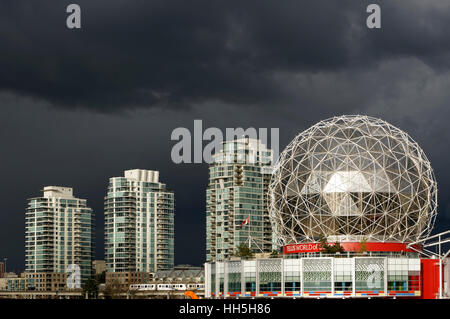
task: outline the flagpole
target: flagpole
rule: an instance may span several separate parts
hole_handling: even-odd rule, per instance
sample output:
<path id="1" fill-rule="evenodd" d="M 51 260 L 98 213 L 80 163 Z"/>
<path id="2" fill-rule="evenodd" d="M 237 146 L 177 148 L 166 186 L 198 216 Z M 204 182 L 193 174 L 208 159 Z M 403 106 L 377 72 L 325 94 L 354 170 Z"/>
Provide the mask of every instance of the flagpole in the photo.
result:
<path id="1" fill-rule="evenodd" d="M 251 247 L 251 242 L 250 227 L 250 216 L 248 216 L 248 226 L 247 224 L 248 228 L 248 234 L 249 246 L 249 250 Z"/>

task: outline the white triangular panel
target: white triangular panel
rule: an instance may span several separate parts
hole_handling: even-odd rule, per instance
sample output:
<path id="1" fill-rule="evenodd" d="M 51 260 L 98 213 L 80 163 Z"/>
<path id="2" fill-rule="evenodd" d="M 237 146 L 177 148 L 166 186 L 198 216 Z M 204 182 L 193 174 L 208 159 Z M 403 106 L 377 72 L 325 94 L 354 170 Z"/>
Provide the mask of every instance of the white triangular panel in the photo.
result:
<path id="1" fill-rule="evenodd" d="M 337 172 L 333 174 L 324 189 L 324 193 L 330 193 L 353 192 L 371 192 L 372 190 L 370 186 L 365 178 L 361 172 L 357 171 L 349 171 L 347 172 Z"/>

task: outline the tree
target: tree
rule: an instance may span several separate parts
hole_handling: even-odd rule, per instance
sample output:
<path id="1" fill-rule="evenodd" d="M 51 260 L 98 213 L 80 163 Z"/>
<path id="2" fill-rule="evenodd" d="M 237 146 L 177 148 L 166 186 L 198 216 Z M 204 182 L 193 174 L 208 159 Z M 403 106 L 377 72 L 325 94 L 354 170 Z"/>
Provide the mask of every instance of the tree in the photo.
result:
<path id="1" fill-rule="evenodd" d="M 97 298 L 98 294 L 98 282 L 94 279 L 91 278 L 87 280 L 83 286 L 83 295 L 86 296 L 87 299 L 93 298 Z"/>
<path id="2" fill-rule="evenodd" d="M 234 255 L 242 258 L 252 258 L 254 257 L 254 253 L 253 252 L 245 243 L 241 243 L 237 248 Z"/>
<path id="3" fill-rule="evenodd" d="M 102 273 L 94 275 L 96 276 L 94 277 L 98 284 L 105 283 L 106 279 L 106 271 L 103 271 Z"/>
<path id="4" fill-rule="evenodd" d="M 327 238 L 326 236 L 323 235 L 319 236 L 319 246 L 325 254 L 332 254 L 341 253 L 345 251 L 339 242 L 336 242 L 332 245 L 328 243 Z"/>
<path id="5" fill-rule="evenodd" d="M 270 255 L 270 258 L 278 258 L 279 256 L 279 252 L 277 250 L 273 250 Z"/>
<path id="6" fill-rule="evenodd" d="M 335 242 L 335 243 L 331 248 L 331 253 L 335 254 L 338 253 L 343 253 L 344 251 L 344 250 L 341 244 L 339 243 L 341 242 Z"/>
<path id="7" fill-rule="evenodd" d="M 113 280 L 110 284 L 105 286 L 104 295 L 105 299 L 115 299 L 120 297 L 120 293 L 122 292 L 121 286 L 118 280 L 116 279 L 117 280 Z"/>
<path id="8" fill-rule="evenodd" d="M 364 254 L 366 251 L 367 253 L 367 247 L 366 242 L 367 244 L 367 239 L 365 238 L 363 238 L 360 243 L 359 253 Z"/>

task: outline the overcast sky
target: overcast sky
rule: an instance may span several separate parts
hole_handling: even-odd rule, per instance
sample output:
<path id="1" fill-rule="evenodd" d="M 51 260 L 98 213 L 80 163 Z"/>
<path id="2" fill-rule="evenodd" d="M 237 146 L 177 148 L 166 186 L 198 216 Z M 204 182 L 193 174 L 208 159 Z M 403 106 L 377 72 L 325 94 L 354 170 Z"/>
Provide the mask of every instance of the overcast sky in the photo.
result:
<path id="1" fill-rule="evenodd" d="M 435 230 L 450 229 L 450 171 L 447 166 L 450 149 L 449 101 L 450 96 L 450 0 L 355 1 L 351 0 L 291 1 L 139 0 L 78 0 L 66 1 L 0 0 L 0 177 L 0 258 L 8 257 L 8 270 L 22 270 L 24 266 L 24 218 L 27 198 L 38 196 L 44 185 L 72 186 L 76 196 L 87 199 L 97 218 L 96 258 L 103 259 L 103 202 L 109 177 L 122 175 L 124 170 L 134 168 L 159 170 L 161 180 L 174 190 L 176 198 L 175 262 L 201 265 L 205 257 L 205 188 L 209 177 L 206 164 L 172 164 L 170 156 L 172 130 L 178 127 L 193 129 L 193 119 L 202 119 L 204 127 L 280 128 L 281 149 L 297 134 L 322 119 L 343 114 L 365 114 L 379 117 L 406 131 L 421 145 L 434 167 L 439 187 L 439 208 Z M 382 27 L 379 31 L 366 29 L 366 6 L 374 1 L 382 8 Z M 77 2 L 82 8 L 82 30 L 66 29 L 66 5 Z"/>

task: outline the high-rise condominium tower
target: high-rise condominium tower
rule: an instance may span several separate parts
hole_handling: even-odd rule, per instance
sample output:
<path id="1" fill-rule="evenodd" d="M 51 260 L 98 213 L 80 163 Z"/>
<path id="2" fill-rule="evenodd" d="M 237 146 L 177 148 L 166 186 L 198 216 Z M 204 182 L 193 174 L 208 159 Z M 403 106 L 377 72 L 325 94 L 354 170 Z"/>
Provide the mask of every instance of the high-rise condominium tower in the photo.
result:
<path id="1" fill-rule="evenodd" d="M 34 274 L 66 273 L 69 265 L 75 264 L 80 267 L 82 282 L 90 277 L 92 273 L 92 264 L 94 249 L 94 214 L 91 208 L 87 207 L 86 200 L 73 197 L 73 188 L 52 186 L 43 188 L 43 197 L 29 198 L 26 213 L 26 254 L 25 259 L 26 273 Z"/>
<path id="2" fill-rule="evenodd" d="M 166 184 L 159 182 L 159 172 L 157 171 L 135 169 L 124 171 L 124 177 L 116 177 L 110 178 L 107 196 L 105 198 L 105 259 L 108 272 L 153 272 L 173 268 L 174 260 L 174 193 L 166 188 Z"/>
<path id="3" fill-rule="evenodd" d="M 206 246 L 206 260 L 225 260 L 231 257 L 239 245 L 246 243 L 256 253 L 272 251 L 272 231 L 269 218 L 267 197 L 272 167 L 273 157 L 272 150 L 268 149 L 259 139 L 244 138 L 235 140 L 223 142 L 220 152 L 214 155 L 214 160 L 209 169 L 209 182 L 206 193 L 206 213 L 207 217 Z"/>

